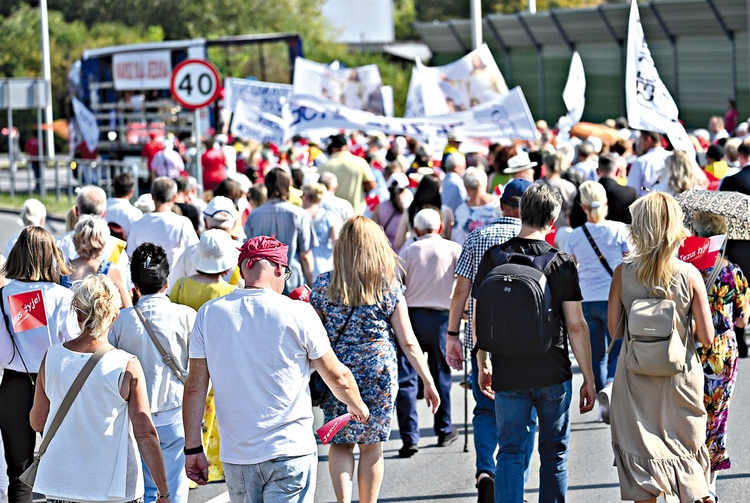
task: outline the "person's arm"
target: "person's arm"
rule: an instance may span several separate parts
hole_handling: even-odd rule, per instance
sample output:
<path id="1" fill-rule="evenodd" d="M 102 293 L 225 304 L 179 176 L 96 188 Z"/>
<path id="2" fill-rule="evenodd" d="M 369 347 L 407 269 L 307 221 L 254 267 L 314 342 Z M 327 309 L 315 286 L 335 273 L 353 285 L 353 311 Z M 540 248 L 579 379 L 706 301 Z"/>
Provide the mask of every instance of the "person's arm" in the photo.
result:
<path id="1" fill-rule="evenodd" d="M 185 448 L 190 449 L 202 446 L 202 433 L 201 428 L 206 399 L 208 393 L 209 381 L 210 376 L 205 358 L 190 358 L 188 375 L 184 388 L 182 412 L 185 434 Z M 196 454 L 186 455 L 185 466 L 187 477 L 200 485 L 205 485 L 208 481 L 208 462 L 204 451 Z"/>
<path id="2" fill-rule="evenodd" d="M 733 290 L 734 294 L 733 305 L 734 325 L 739 328 L 743 328 L 747 325 L 750 315 L 750 311 L 748 303 L 748 284 L 744 274 L 739 267 L 732 265 L 731 268 L 734 286 Z"/>
<path id="3" fill-rule="evenodd" d="M 329 387 L 336 398 L 347 405 L 347 410 L 356 416 L 357 420 L 364 423 L 369 417 L 369 411 L 367 406 L 362 400 L 358 387 L 350 370 L 338 360 L 331 348 L 320 358 L 311 360 L 312 365 L 318 372 L 324 381 Z"/>
<path id="4" fill-rule="evenodd" d="M 365 195 L 367 194 L 374 189 L 377 188 L 377 183 L 375 179 L 370 180 L 363 180 L 362 184 L 364 193 Z"/>
<path id="5" fill-rule="evenodd" d="M 492 368 L 490 356 L 490 353 L 483 350 L 477 350 L 477 363 L 478 369 L 476 377 L 479 388 L 484 395 L 493 400 L 495 398 L 493 389 L 492 388 Z"/>
<path id="6" fill-rule="evenodd" d="M 40 368 L 37 377 L 34 396 L 33 405 L 29 416 L 30 420 L 30 424 L 33 430 L 42 433 L 50 410 L 50 402 L 45 390 L 45 369 L 46 353 L 42 360 Z"/>
<path id="7" fill-rule="evenodd" d="M 622 266 L 620 264 L 615 268 L 610 288 L 608 299 L 608 330 L 613 340 L 616 340 L 624 336 L 624 322 L 623 307 L 621 298 L 622 282 Z"/>
<path id="8" fill-rule="evenodd" d="M 408 308 L 405 300 L 402 299 L 397 305 L 390 319 L 399 345 L 403 352 L 422 380 L 424 384 L 424 396 L 434 415 L 440 404 L 440 399 L 432 377 L 426 362 L 424 354 L 414 334 L 408 314 Z"/>
<path id="9" fill-rule="evenodd" d="M 396 233 L 394 240 L 394 248 L 397 250 L 401 249 L 406 241 L 407 237 L 408 229 L 408 211 L 405 210 L 401 215 Z"/>
<path id="10" fill-rule="evenodd" d="M 699 271 L 691 266 L 689 273 L 689 282 L 692 292 L 692 299 L 691 308 L 694 320 L 694 336 L 697 342 L 707 346 L 712 344 L 714 336 L 714 330 L 711 313 L 708 302 L 705 284 Z"/>
<path id="11" fill-rule="evenodd" d="M 580 413 L 586 413 L 593 409 L 596 398 L 596 391 L 594 385 L 594 377 L 593 373 L 589 329 L 583 314 L 580 301 L 564 301 L 562 304 L 563 314 L 567 328 L 571 348 L 583 375 L 584 381 L 580 389 L 579 409 Z"/>
<path id="12" fill-rule="evenodd" d="M 449 311 L 448 332 L 458 332 L 460 328 L 460 324 L 466 304 L 470 294 L 471 286 L 471 282 L 468 278 L 458 275 Z M 454 335 L 448 335 L 446 345 L 446 360 L 452 368 L 459 370 L 463 370 L 463 361 L 464 361 L 462 344 L 458 336 Z"/>
<path id="13" fill-rule="evenodd" d="M 169 491 L 159 438 L 152 420 L 146 388 L 145 377 L 141 365 L 135 356 L 128 362 L 122 387 L 128 386 L 123 390 L 128 394 L 124 397 L 128 402 L 129 416 L 138 448 L 156 486 L 159 495 L 167 495 Z M 170 498 L 157 498 L 157 501 L 167 502 Z"/>
<path id="14" fill-rule="evenodd" d="M 122 303 L 122 308 L 132 307 L 132 298 L 129 291 L 127 289 L 124 282 L 123 277 L 119 269 L 113 265 L 109 268 L 108 275 L 113 282 L 117 288 L 120 294 Z"/>
<path id="15" fill-rule="evenodd" d="M 311 250 L 307 250 L 307 251 L 299 253 L 299 259 L 305 279 L 308 285 L 312 285 L 314 281 L 313 275 L 314 263 L 314 259 L 313 254 Z"/>
<path id="16" fill-rule="evenodd" d="M 445 206 L 443 209 L 443 228 L 442 237 L 450 241 L 452 234 L 452 230 L 455 223 L 455 219 L 453 211 L 449 207 Z"/>

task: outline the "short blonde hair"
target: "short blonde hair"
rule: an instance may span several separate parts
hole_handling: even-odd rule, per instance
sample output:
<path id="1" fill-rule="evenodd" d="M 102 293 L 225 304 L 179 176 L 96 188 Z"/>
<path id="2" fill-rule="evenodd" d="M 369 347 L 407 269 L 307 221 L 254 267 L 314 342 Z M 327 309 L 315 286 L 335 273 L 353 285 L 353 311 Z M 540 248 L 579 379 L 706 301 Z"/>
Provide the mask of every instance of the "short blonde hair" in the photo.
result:
<path id="1" fill-rule="evenodd" d="M 81 258 L 88 259 L 96 258 L 103 251 L 110 233 L 109 228 L 103 219 L 87 215 L 82 215 L 76 224 L 73 239 L 73 241 L 76 251 Z"/>
<path id="2" fill-rule="evenodd" d="M 581 203 L 590 214 L 596 223 L 605 219 L 608 213 L 607 198 L 606 190 L 600 183 L 589 180 L 582 183 L 579 188 Z"/>
<path id="3" fill-rule="evenodd" d="M 108 333 L 109 329 L 117 317 L 122 306 L 120 294 L 112 281 L 108 276 L 100 274 L 87 276 L 73 285 L 74 296 L 72 302 L 72 306 L 77 313 L 82 335 L 88 335 L 95 338 Z"/>
<path id="4" fill-rule="evenodd" d="M 61 274 L 66 276 L 70 271 L 61 252 L 57 247 L 51 234 L 42 227 L 34 226 L 27 226 L 20 234 L 18 240 L 9 253 L 7 261 L 0 271 L 2 275 L 9 279 L 28 281 L 50 282 L 59 283 Z"/>
<path id="5" fill-rule="evenodd" d="M 333 269 L 328 290 L 328 296 L 333 302 L 353 307 L 378 304 L 383 300 L 385 294 L 393 283 L 398 265 L 397 258 L 382 228 L 371 220 L 363 216 L 354 216 L 345 222 L 333 248 Z"/>
<path id="6" fill-rule="evenodd" d="M 682 150 L 675 150 L 672 154 L 667 157 L 665 161 L 665 168 L 669 176 L 668 187 L 675 193 L 681 193 L 691 189 L 699 185 L 701 180 L 700 178 L 701 170 L 693 156 Z"/>
<path id="7" fill-rule="evenodd" d="M 327 191 L 326 187 L 321 183 L 313 183 L 304 185 L 301 190 L 305 196 L 307 196 L 311 203 L 315 204 L 320 202 Z"/>

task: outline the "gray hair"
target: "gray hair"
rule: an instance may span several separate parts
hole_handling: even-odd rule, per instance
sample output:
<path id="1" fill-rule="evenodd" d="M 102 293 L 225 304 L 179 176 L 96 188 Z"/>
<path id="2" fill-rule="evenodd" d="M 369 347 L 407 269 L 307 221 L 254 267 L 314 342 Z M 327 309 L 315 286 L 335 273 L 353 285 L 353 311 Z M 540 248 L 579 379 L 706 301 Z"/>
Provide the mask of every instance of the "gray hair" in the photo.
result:
<path id="1" fill-rule="evenodd" d="M 36 199 L 27 199 L 24 203 L 20 213 L 20 217 L 24 224 L 24 226 L 42 226 L 42 222 L 46 217 L 46 208 L 43 203 Z"/>
<path id="2" fill-rule="evenodd" d="M 454 152 L 447 157 L 443 165 L 442 164 L 442 169 L 447 173 L 455 171 L 456 166 L 459 164 L 459 158 L 463 166 L 466 166 L 465 156 L 458 152 Z"/>
<path id="3" fill-rule="evenodd" d="M 560 212 L 562 204 L 562 197 L 559 191 L 555 188 L 548 185 L 532 184 L 524 193 L 521 199 L 520 206 L 521 220 L 523 224 L 535 229 L 544 230 L 557 218 Z"/>
<path id="4" fill-rule="evenodd" d="M 414 228 L 421 231 L 436 231 L 439 229 L 442 222 L 442 216 L 440 212 L 433 208 L 424 208 L 417 213 L 414 218 Z"/>
<path id="5" fill-rule="evenodd" d="M 103 189 L 99 187 L 91 185 L 81 187 L 76 197 L 76 206 L 79 216 L 84 215 L 90 215 L 98 217 L 103 217 L 106 212 L 106 204 L 107 196 Z"/>
<path id="6" fill-rule="evenodd" d="M 469 167 L 463 177 L 463 183 L 467 190 L 487 190 L 488 178 L 484 170 L 473 167 Z"/>
<path id="7" fill-rule="evenodd" d="M 177 194 L 177 186 L 174 180 L 168 177 L 157 177 L 152 183 L 150 191 L 155 204 L 162 204 L 171 202 Z"/>

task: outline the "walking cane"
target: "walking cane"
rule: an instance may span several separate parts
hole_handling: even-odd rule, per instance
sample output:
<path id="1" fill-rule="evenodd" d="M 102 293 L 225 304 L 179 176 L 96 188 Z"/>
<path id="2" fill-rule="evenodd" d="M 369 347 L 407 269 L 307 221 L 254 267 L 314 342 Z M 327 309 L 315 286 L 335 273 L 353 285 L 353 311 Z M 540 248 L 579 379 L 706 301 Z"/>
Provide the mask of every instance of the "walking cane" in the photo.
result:
<path id="1" fill-rule="evenodd" d="M 469 386 L 468 377 L 468 369 L 467 350 L 466 346 L 462 344 L 463 348 L 464 364 L 464 429 L 465 439 L 463 452 L 469 452 L 468 447 L 468 390 Z M 464 337 L 466 336 L 464 333 Z"/>

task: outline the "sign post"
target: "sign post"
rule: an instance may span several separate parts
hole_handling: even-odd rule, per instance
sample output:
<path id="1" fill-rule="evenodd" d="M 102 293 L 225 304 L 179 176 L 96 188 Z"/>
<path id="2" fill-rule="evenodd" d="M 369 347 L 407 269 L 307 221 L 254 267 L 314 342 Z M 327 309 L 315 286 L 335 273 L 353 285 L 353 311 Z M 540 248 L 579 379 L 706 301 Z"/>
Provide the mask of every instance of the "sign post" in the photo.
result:
<path id="1" fill-rule="evenodd" d="M 203 179 L 201 159 L 200 122 L 200 108 L 207 106 L 214 101 L 219 91 L 220 78 L 218 71 L 213 64 L 205 60 L 197 59 L 187 59 L 176 66 L 172 73 L 170 84 L 171 93 L 175 100 L 186 109 L 194 111 L 194 135 L 196 142 L 196 176 L 198 183 L 202 185 Z"/>

